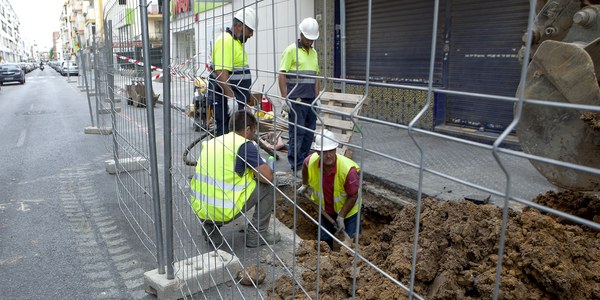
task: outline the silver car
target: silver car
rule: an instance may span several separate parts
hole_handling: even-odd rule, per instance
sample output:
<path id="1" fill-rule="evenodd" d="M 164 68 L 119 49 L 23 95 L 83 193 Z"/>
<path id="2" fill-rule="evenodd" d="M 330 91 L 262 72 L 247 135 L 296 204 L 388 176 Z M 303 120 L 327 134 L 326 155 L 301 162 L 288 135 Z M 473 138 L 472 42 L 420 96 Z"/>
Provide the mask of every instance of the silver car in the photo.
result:
<path id="1" fill-rule="evenodd" d="M 62 63 L 61 71 L 61 75 L 66 76 L 68 75 L 73 76 L 78 76 L 78 66 L 76 62 L 66 61 Z"/>

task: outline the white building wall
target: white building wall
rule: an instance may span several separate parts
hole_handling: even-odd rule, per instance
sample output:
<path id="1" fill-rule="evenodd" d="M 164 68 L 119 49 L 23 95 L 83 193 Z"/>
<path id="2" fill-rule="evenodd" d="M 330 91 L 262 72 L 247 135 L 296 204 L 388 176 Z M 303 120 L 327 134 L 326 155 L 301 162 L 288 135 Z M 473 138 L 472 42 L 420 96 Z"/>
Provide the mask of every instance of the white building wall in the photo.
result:
<path id="1" fill-rule="evenodd" d="M 194 29 L 198 24 L 194 22 L 194 16 L 192 12 L 188 12 L 176 16 L 171 23 L 170 37 L 171 43 L 171 60 L 176 64 L 186 61 L 198 53 L 198 49 L 196 49 L 197 44 L 197 40 L 194 35 Z"/>
<path id="2" fill-rule="evenodd" d="M 2 62 L 19 62 L 23 57 L 24 50 L 21 38 L 16 29 L 20 26 L 19 18 L 16 14 L 12 6 L 8 0 L 0 0 L 0 19 L 1 23 L 0 32 L 0 38 L 1 42 L 0 47 L 0 51 L 2 55 Z"/>
<path id="3" fill-rule="evenodd" d="M 278 90 L 275 73 L 279 70 L 280 56 L 284 49 L 299 38 L 299 33 L 297 25 L 303 19 L 307 17 L 314 17 L 314 0 L 298 0 L 296 6 L 293 0 L 266 1 L 255 4 L 249 4 L 250 1 L 235 0 L 230 4 L 199 14 L 195 28 L 197 45 L 197 56 L 200 61 L 207 61 L 211 50 L 211 45 L 230 24 L 235 11 L 242 9 L 244 3 L 256 9 L 258 18 L 258 30 L 254 32 L 254 36 L 246 42 L 245 47 L 248 54 L 250 68 L 258 70 L 253 75 L 253 91 L 261 92 L 263 88 L 270 93 L 278 94 Z M 202 69 L 196 74 L 201 76 Z"/>

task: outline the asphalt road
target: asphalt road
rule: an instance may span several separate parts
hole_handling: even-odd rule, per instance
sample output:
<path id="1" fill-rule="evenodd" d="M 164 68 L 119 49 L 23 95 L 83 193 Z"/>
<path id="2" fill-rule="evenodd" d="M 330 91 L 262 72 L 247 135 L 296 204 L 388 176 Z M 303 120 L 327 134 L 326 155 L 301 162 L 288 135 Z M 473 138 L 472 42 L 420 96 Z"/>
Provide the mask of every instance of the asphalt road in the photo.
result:
<path id="1" fill-rule="evenodd" d="M 154 255 L 142 246 L 120 209 L 117 197 L 114 177 L 105 172 L 104 161 L 111 159 L 109 150 L 111 137 L 84 134 L 84 128 L 91 125 L 86 95 L 77 88 L 76 76 L 71 83 L 50 68 L 34 70 L 26 76 L 26 84 L 5 84 L 0 91 L 0 251 L 0 299 L 126 299 L 153 298 L 145 293 L 143 287 L 143 273 L 156 267 Z"/>

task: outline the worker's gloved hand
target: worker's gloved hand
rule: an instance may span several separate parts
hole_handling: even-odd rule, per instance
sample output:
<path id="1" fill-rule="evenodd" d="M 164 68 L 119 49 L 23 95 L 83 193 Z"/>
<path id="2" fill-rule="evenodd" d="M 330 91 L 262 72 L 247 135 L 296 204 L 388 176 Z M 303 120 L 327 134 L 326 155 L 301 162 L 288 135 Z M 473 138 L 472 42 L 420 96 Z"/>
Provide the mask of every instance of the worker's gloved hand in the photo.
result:
<path id="1" fill-rule="evenodd" d="M 344 218 L 338 215 L 337 219 L 336 217 L 336 222 L 338 229 L 339 232 L 344 231 L 345 231 L 345 227 Z"/>
<path id="2" fill-rule="evenodd" d="M 237 111 L 237 107 L 238 107 L 237 103 L 234 97 L 227 97 L 228 112 L 229 116 L 232 116 L 235 111 Z"/>
<path id="3" fill-rule="evenodd" d="M 280 113 L 280 117 L 285 120 L 287 120 L 289 115 L 290 108 L 286 102 L 283 102 L 282 105 Z"/>
<path id="4" fill-rule="evenodd" d="M 303 184 L 299 189 L 298 187 L 297 194 L 302 195 L 308 196 L 309 198 L 312 193 L 312 189 L 309 185 Z"/>

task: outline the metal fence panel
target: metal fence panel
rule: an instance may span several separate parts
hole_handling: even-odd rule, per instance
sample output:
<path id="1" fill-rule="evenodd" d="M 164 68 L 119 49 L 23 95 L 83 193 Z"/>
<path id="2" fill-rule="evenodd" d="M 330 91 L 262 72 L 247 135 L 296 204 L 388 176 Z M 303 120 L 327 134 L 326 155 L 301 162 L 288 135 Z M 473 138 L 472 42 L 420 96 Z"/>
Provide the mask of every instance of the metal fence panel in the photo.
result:
<path id="1" fill-rule="evenodd" d="M 536 155 L 503 147 L 520 122 L 522 105 L 583 111 L 593 114 L 600 112 L 598 103 L 573 104 L 546 99 L 528 99 L 523 91 L 513 98 L 488 90 L 476 92 L 437 86 L 442 50 L 439 28 L 449 28 L 449 1 L 433 1 L 427 19 L 431 31 L 417 38 L 430 40 L 428 60 L 411 61 L 419 70 L 427 70 L 428 79 L 413 83 L 383 82 L 371 68 L 371 51 L 381 46 L 381 34 L 388 34 L 385 45 L 410 46 L 415 36 L 394 37 L 394 31 L 373 27 L 373 0 L 366 3 L 360 23 L 346 24 L 342 2 L 295 0 L 273 1 L 165 1 L 169 12 L 161 15 L 169 21 L 160 23 L 156 12 L 165 10 L 143 1 L 107 2 L 106 21 L 111 23 L 110 39 L 103 37 L 80 56 L 83 78 L 91 80 L 96 114 L 109 103 L 111 122 L 100 117 L 99 123 L 111 125 L 114 140 L 111 146 L 117 164 L 116 185 L 122 210 L 148 251 L 156 256 L 158 273 L 163 274 L 161 261 L 166 257 L 168 279 L 177 281 L 177 298 L 317 299 L 490 298 L 518 299 L 532 295 L 541 298 L 599 298 L 596 268 L 600 263 L 593 253 L 597 252 L 598 209 L 585 215 L 557 204 L 572 196 L 589 208 L 599 202 L 594 194 L 562 194 L 536 171 L 530 160 L 562 167 L 569 171 L 600 175 L 598 162 L 582 165 L 561 160 L 548 153 Z M 309 204 L 296 192 L 303 182 L 294 175 L 285 152 L 261 148 L 261 157 L 276 156 L 274 180 L 258 188 L 259 196 L 273 188 L 276 193 L 267 200 L 274 205 L 268 230 L 282 234 L 280 243 L 255 248 L 245 247 L 257 225 L 252 223 L 252 210 L 241 211 L 239 217 L 209 233 L 211 220 L 201 220 L 194 209 L 192 181 L 210 181 L 194 171 L 202 155 L 218 153 L 203 162 L 209 165 L 236 143 L 216 139 L 216 99 L 225 93 L 216 86 L 212 57 L 216 41 L 231 25 L 235 16 L 255 9 L 259 24 L 243 44 L 252 80 L 249 86 L 230 84 L 239 91 L 235 98 L 259 119 L 256 135 L 268 139 L 267 134 L 289 140 L 299 136 L 302 129 L 319 134 L 321 123 L 333 131 L 344 150 L 356 163 L 360 204 L 354 229 L 361 232 L 348 241 L 335 234 L 333 248 L 318 242 L 325 203 Z M 311 15 L 321 24 L 319 40 L 314 44 L 321 66 L 317 76 L 297 75 L 296 81 L 317 79 L 321 88 L 316 98 L 303 104 L 318 116 L 318 129 L 293 126 L 296 120 L 284 117 L 284 106 L 300 112 L 302 104 L 280 95 L 279 84 L 281 53 L 301 35 L 297 24 Z M 476 132 L 468 139 L 435 131 L 438 96 L 450 96 L 471 99 L 487 99 L 515 106 L 515 117 L 501 134 L 486 134 L 491 143 L 482 143 Z M 344 60 L 337 57 L 345 51 L 339 27 L 360 28 L 353 36 L 353 47 L 364 47 L 362 69 L 352 68 L 352 80 L 334 75 Z M 562 262 L 552 262 L 555 255 L 570 263 L 558 268 L 580 269 L 575 283 L 549 271 Z M 594 269 L 588 272 L 567 248 L 575 248 Z M 530 1 L 528 20 L 530 37 L 536 11 L 536 1 Z M 254 273 L 255 267 L 266 272 L 263 278 L 247 282 L 241 278 Z M 532 77 L 525 66 L 521 68 L 521 85 Z M 157 200 L 168 207 L 164 223 Z M 158 98 L 156 105 L 148 93 L 148 83 Z M 213 165 L 224 174 L 229 167 L 224 163 Z M 389 13 L 403 8 L 400 4 L 389 4 Z M 167 59 L 158 60 L 155 54 L 167 50 Z M 531 49 L 530 44 L 523 49 L 526 59 Z M 387 62 L 411 58 L 411 53 Z M 161 25 L 163 44 L 156 37 Z M 592 125 L 586 132 L 598 136 Z M 167 237 L 164 246 L 161 237 L 164 229 Z M 511 14 L 501 8 L 493 13 Z M 323 176 L 323 165 L 316 170 Z M 416 1 L 421 12 L 424 4 Z M 247 91 L 252 97 L 241 97 Z"/>

